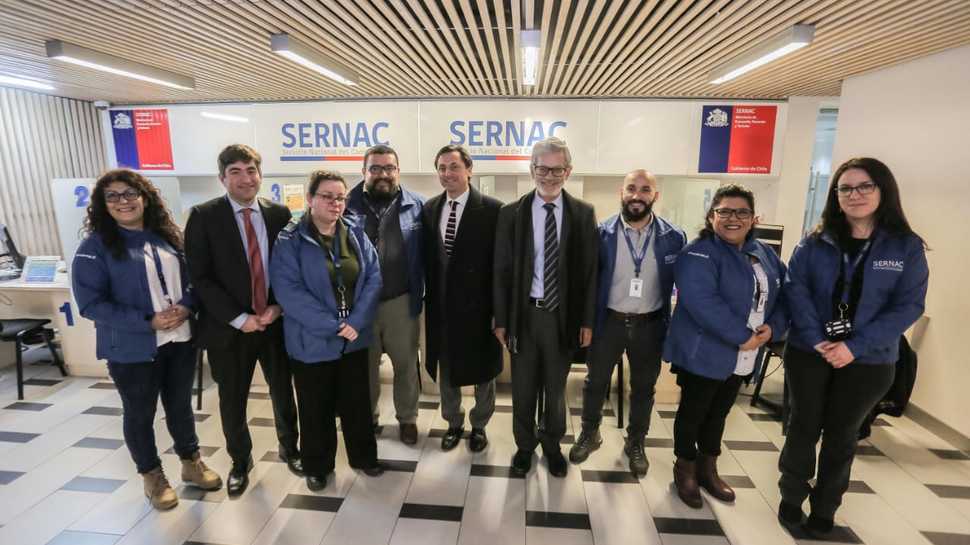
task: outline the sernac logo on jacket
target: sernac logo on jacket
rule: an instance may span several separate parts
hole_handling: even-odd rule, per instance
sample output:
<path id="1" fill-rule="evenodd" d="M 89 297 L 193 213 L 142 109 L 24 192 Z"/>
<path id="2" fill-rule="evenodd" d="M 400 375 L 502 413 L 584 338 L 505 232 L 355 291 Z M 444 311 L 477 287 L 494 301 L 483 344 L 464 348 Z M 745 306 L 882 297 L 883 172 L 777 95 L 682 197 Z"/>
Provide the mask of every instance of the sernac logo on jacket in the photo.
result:
<path id="1" fill-rule="evenodd" d="M 872 266 L 873 270 L 881 270 L 897 272 L 903 272 L 904 268 L 904 260 L 873 260 Z"/>

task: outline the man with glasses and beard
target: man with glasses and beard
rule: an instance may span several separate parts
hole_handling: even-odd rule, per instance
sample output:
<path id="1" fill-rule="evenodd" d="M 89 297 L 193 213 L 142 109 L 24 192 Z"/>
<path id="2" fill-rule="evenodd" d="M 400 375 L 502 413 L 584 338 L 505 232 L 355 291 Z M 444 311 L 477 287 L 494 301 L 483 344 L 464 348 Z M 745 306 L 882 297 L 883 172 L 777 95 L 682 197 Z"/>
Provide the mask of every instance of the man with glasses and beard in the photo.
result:
<path id="1" fill-rule="evenodd" d="M 603 443 L 598 429 L 602 418 L 601 410 L 615 366 L 625 352 L 629 361 L 631 380 L 630 413 L 624 452 L 628 456 L 630 470 L 637 477 L 645 476 L 648 466 L 643 447 L 654 399 L 654 389 L 661 367 L 662 345 L 670 318 L 674 263 L 686 240 L 685 232 L 652 213 L 652 208 L 659 198 L 656 176 L 639 168 L 627 174 L 620 189 L 621 213 L 608 219 L 599 226 L 599 266 L 595 329 L 583 394 L 582 432 L 568 455 L 572 463 L 581 463 Z"/>
<path id="2" fill-rule="evenodd" d="M 363 181 L 353 188 L 348 195 L 347 215 L 355 215 L 378 252 L 383 285 L 373 327 L 373 341 L 369 349 L 370 395 L 375 431 L 380 429 L 378 425 L 378 405 L 380 393 L 379 368 L 382 354 L 387 353 L 393 365 L 393 399 L 402 443 L 412 445 L 417 442 L 416 416 L 418 411 L 419 381 L 417 363 L 419 328 L 418 318 L 421 312 L 424 287 L 421 214 L 425 198 L 400 186 L 399 179 L 400 173 L 397 153 L 390 146 L 379 144 L 368 149 L 364 154 Z"/>

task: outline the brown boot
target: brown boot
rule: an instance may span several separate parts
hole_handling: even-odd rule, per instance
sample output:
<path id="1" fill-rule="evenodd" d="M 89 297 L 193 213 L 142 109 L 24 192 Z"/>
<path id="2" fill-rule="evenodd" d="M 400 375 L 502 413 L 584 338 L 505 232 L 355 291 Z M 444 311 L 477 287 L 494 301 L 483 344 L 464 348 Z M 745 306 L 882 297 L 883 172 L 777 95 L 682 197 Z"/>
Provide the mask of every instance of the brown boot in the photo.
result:
<path id="1" fill-rule="evenodd" d="M 167 510 L 175 507 L 178 503 L 178 498 L 164 474 L 160 466 L 146 473 L 142 474 L 144 482 L 144 490 L 145 494 L 150 500 L 151 505 L 156 509 L 161 510 Z"/>
<path id="2" fill-rule="evenodd" d="M 182 465 L 181 478 L 184 483 L 193 485 L 207 491 L 218 490 L 222 485 L 222 481 L 219 475 L 208 467 L 202 460 L 199 452 L 197 450 L 189 460 L 182 460 Z"/>
<path id="3" fill-rule="evenodd" d="M 677 458 L 673 467 L 674 481 L 678 495 L 683 502 L 689 506 L 696 509 L 702 508 L 703 504 L 696 475 L 695 462 L 681 458 Z"/>
<path id="4" fill-rule="evenodd" d="M 734 502 L 736 496 L 732 488 L 719 477 L 716 464 L 717 456 L 698 454 L 696 465 L 696 470 L 697 484 L 714 497 L 725 502 Z"/>

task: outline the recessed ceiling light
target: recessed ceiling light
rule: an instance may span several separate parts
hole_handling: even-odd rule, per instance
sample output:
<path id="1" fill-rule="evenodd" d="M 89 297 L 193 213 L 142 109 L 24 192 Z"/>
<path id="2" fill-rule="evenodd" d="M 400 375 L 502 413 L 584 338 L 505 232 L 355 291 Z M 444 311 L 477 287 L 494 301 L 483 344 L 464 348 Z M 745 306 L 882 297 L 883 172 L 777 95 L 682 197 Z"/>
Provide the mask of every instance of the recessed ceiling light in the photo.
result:
<path id="1" fill-rule="evenodd" d="M 81 66 L 170 87 L 185 90 L 190 90 L 196 88 L 193 78 L 126 59 L 86 48 L 58 40 L 50 40 L 45 43 L 48 57 Z"/>
<path id="2" fill-rule="evenodd" d="M 285 33 L 271 35 L 271 47 L 272 51 L 285 57 L 292 61 L 345 85 L 353 86 L 358 84 L 360 77 L 357 72 L 336 60 L 320 52 Z"/>
<path id="3" fill-rule="evenodd" d="M 709 77 L 709 83 L 718 84 L 731 80 L 810 44 L 814 36 L 814 25 L 795 25 L 782 33 L 756 46 L 734 60 L 714 70 Z"/>

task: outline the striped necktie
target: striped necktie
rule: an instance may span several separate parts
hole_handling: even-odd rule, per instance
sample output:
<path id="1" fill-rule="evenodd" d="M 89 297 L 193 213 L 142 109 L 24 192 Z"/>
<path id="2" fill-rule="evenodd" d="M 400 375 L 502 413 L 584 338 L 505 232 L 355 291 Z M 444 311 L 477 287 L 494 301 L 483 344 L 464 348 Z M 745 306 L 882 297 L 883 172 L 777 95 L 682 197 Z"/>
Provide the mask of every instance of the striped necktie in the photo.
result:
<path id="1" fill-rule="evenodd" d="M 457 226 L 456 212 L 458 203 L 456 200 L 450 200 L 449 204 L 451 208 L 446 225 L 444 240 L 444 247 L 447 255 L 451 256 L 456 234 Z"/>
<path id="2" fill-rule="evenodd" d="M 544 307 L 551 311 L 557 310 L 559 303 L 559 244 L 555 214 L 555 203 L 547 203 L 542 206 L 546 211 L 544 235 L 544 289 L 543 293 Z"/>

